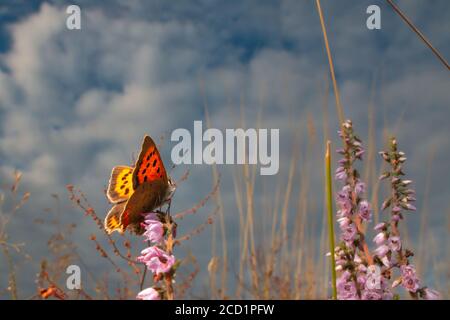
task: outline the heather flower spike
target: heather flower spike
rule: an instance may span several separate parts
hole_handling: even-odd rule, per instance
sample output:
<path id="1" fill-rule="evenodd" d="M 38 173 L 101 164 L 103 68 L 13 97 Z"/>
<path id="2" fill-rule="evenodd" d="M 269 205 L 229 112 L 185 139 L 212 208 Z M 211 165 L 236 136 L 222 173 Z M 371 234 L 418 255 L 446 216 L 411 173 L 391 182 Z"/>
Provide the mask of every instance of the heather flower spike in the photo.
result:
<path id="1" fill-rule="evenodd" d="M 137 257 L 137 261 L 145 264 L 146 268 L 153 273 L 153 280 L 157 283 L 163 279 L 166 287 L 162 294 L 157 291 L 153 288 L 148 288 L 142 291 L 137 295 L 137 299 L 147 300 L 174 299 L 172 284 L 175 273 L 176 258 L 172 253 L 176 228 L 176 224 L 171 218 L 169 213 L 160 213 L 151 212 L 143 215 L 145 218 L 142 226 L 145 231 L 142 235 L 144 239 L 150 245 L 142 250 L 140 256 Z"/>
<path id="2" fill-rule="evenodd" d="M 415 211 L 416 209 L 412 203 L 416 200 L 412 195 L 416 192 L 411 188 L 412 180 L 403 179 L 404 174 L 403 170 L 406 160 L 405 153 L 398 150 L 397 142 L 394 137 L 390 142 L 389 151 L 379 152 L 383 159 L 390 166 L 390 170 L 383 174 L 382 178 L 391 177 L 385 180 L 389 182 L 390 192 L 390 197 L 383 202 L 381 210 L 390 211 L 390 217 L 389 221 L 381 222 L 375 226 L 374 230 L 380 233 L 373 240 L 378 246 L 375 251 L 380 257 L 378 264 L 381 269 L 381 274 L 387 274 L 392 275 L 396 268 L 398 276 L 391 284 L 391 288 L 402 287 L 415 299 L 422 297 L 423 299 L 440 297 L 436 291 L 421 286 L 415 267 L 410 263 L 410 258 L 413 254 L 410 249 L 404 249 L 402 243 L 399 228 L 399 223 L 403 219 L 405 211 Z"/>
<path id="3" fill-rule="evenodd" d="M 340 274 L 337 281 L 337 289 L 338 299 L 360 299 L 369 300 L 392 299 L 399 296 L 393 293 L 393 289 L 401 287 L 414 299 L 439 299 L 440 295 L 434 290 L 422 286 L 415 268 L 410 262 L 413 252 L 409 249 L 404 248 L 399 230 L 399 224 L 407 212 L 412 212 L 417 209 L 413 204 L 415 191 L 411 188 L 413 184 L 412 180 L 403 179 L 404 174 L 403 169 L 406 162 L 405 152 L 398 151 L 396 139 L 390 140 L 390 150 L 380 152 L 382 159 L 388 163 L 389 169 L 381 175 L 380 179 L 389 184 L 389 197 L 382 202 L 381 209 L 390 213 L 388 221 L 382 221 L 374 226 L 375 235 L 373 241 L 376 247 L 371 254 L 365 239 L 365 233 L 363 224 L 371 221 L 371 205 L 364 197 L 366 187 L 360 178 L 356 165 L 362 158 L 364 151 L 362 141 L 354 134 L 352 122 L 348 120 L 342 126 L 342 131 L 338 132 L 343 142 L 343 148 L 337 151 L 344 157 L 338 161 L 339 165 L 334 177 L 344 183 L 341 189 L 337 194 L 336 201 L 338 207 L 337 214 L 337 221 L 341 231 L 340 236 L 341 242 L 335 249 L 336 269 Z"/>
<path id="4" fill-rule="evenodd" d="M 362 141 L 356 135 L 353 130 L 353 123 L 348 119 L 342 126 L 343 130 L 339 133 L 343 141 L 343 148 L 337 151 L 344 157 L 338 161 L 340 165 L 336 171 L 335 178 L 343 182 L 343 186 L 337 194 L 336 200 L 338 207 L 337 216 L 341 232 L 341 244 L 335 251 L 337 270 L 342 272 L 337 282 L 338 299 L 374 299 L 382 296 L 382 292 L 364 292 L 367 279 L 366 274 L 368 265 L 372 262 L 372 257 L 367 254 L 365 236 L 360 226 L 363 223 L 371 220 L 371 207 L 368 201 L 363 198 L 366 190 L 364 182 L 360 180 L 360 176 L 355 166 L 357 162 L 362 160 L 364 152 Z"/>

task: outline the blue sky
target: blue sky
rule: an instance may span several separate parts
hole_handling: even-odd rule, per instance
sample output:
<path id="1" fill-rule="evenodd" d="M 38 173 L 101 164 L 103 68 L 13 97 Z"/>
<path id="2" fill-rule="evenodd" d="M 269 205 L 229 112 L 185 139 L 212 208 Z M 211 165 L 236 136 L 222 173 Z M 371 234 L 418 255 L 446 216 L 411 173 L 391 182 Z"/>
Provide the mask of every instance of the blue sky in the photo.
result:
<path id="1" fill-rule="evenodd" d="M 45 255 L 45 244 L 52 227 L 34 225 L 31 221 L 43 215 L 44 209 L 52 206 L 51 194 L 58 193 L 62 200 L 64 222 L 75 222 L 80 226 L 72 237 L 87 258 L 95 254 L 87 237 L 96 230 L 94 225 L 70 206 L 64 186 L 71 183 L 83 189 L 99 213 L 107 212 L 108 206 L 103 190 L 113 165 L 130 163 L 144 134 L 167 137 L 162 149 L 164 160 L 170 162 L 170 133 L 179 126 L 192 130 L 194 120 L 204 120 L 204 97 L 208 102 L 213 126 L 219 128 L 236 127 L 240 116 L 240 104 L 245 105 L 245 117 L 248 127 L 255 126 L 256 111 L 264 105 L 263 127 L 280 129 L 280 172 L 278 176 L 259 178 L 270 186 L 287 176 L 295 128 L 305 137 L 308 118 L 316 125 L 317 139 L 311 154 L 306 154 L 306 139 L 302 139 L 300 160 L 309 157 L 316 163 L 322 162 L 322 120 L 323 90 L 328 69 L 319 22 L 314 1 L 181 1 L 111 1 L 3 1 L 0 5 L 0 182 L 5 191 L 15 168 L 23 172 L 22 190 L 31 192 L 30 201 L 10 226 L 11 241 L 27 242 L 27 250 L 36 259 L 22 268 L 22 290 L 29 293 L 34 291 L 33 277 L 24 275 L 37 273 L 40 256 Z M 384 147 L 383 133 L 395 134 L 408 157 L 408 176 L 415 181 L 421 208 L 424 204 L 425 180 L 429 171 L 431 184 L 430 195 L 425 204 L 429 212 L 430 236 L 445 239 L 444 247 L 448 248 L 448 223 L 450 184 L 448 126 L 450 96 L 448 72 L 432 54 L 383 1 L 324 1 L 322 3 L 346 117 L 351 118 L 365 141 L 368 135 L 368 103 L 373 100 L 377 149 Z M 409 0 L 396 2 L 448 60 L 450 56 L 450 5 L 448 1 Z M 211 167 L 191 167 L 191 177 L 177 192 L 174 210 L 180 210 L 190 206 L 208 192 L 212 187 Z M 235 167 L 221 166 L 223 198 L 231 255 L 239 253 L 238 218 L 231 175 Z M 194 288 L 202 288 L 207 279 L 206 265 L 210 258 L 209 229 L 185 246 L 198 256 L 202 269 Z M 82 31 L 70 31 L 65 28 L 65 6 L 77 3 L 82 9 Z M 316 204 L 315 211 L 321 212 L 322 168 L 321 164 L 312 170 L 310 193 Z M 366 7 L 375 3 L 381 7 L 382 30 L 370 31 L 366 28 Z M 415 242 L 420 218 L 420 213 L 407 218 L 411 237 Z M 339 125 L 330 94 L 330 131 L 335 132 Z M 200 215 L 179 225 L 186 230 L 203 220 L 211 206 Z M 92 260 L 92 270 L 103 270 L 108 264 Z M 173 174 L 179 178 L 185 168 L 177 168 Z M 435 259 L 445 265 L 445 253 Z M 432 166 L 428 172 L 430 153 L 434 154 Z M 2 271 L 0 287 L 7 281 Z M 295 211 L 293 200 L 291 215 Z"/>

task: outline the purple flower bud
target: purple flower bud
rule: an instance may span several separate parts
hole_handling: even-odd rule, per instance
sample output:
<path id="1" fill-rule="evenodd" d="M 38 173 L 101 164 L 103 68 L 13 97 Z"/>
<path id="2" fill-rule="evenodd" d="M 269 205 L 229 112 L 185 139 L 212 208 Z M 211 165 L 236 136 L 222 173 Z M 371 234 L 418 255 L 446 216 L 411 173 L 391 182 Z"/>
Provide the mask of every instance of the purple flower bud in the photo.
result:
<path id="1" fill-rule="evenodd" d="M 150 287 L 151 288 L 147 288 L 138 293 L 137 297 L 136 298 L 140 300 L 160 300 L 160 296 L 158 292 L 154 289 Z"/>
<path id="2" fill-rule="evenodd" d="M 343 274 L 338 280 L 337 283 L 338 299 L 343 300 L 353 300 L 358 299 L 357 290 L 354 281 L 348 281 L 348 276 L 347 276 Z"/>
<path id="3" fill-rule="evenodd" d="M 362 293 L 361 299 L 364 300 L 382 300 L 382 296 L 379 290 L 364 290 Z"/>
<path id="4" fill-rule="evenodd" d="M 381 258 L 385 256 L 389 251 L 389 247 L 386 245 L 382 245 L 380 246 L 376 249 L 374 251 L 375 255 L 376 255 Z"/>
<path id="5" fill-rule="evenodd" d="M 146 231 L 145 231 L 143 235 L 146 239 L 144 240 L 154 243 L 160 243 L 163 238 L 164 230 L 163 224 L 159 221 L 155 220 L 145 220 L 144 225 Z"/>
<path id="6" fill-rule="evenodd" d="M 381 258 L 381 260 L 384 266 L 388 267 L 387 268 L 391 267 L 392 263 L 387 256 L 385 256 Z"/>
<path id="7" fill-rule="evenodd" d="M 424 294 L 423 298 L 426 300 L 440 300 L 441 298 L 440 293 L 438 291 L 426 288 L 425 287 Z"/>
<path id="8" fill-rule="evenodd" d="M 385 222 L 380 222 L 382 223 L 378 223 L 374 228 L 375 231 L 381 231 L 385 229 L 387 225 Z"/>
<path id="9" fill-rule="evenodd" d="M 365 184 L 362 182 L 357 182 L 355 186 L 355 193 L 358 195 L 362 195 L 365 191 Z"/>
<path id="10" fill-rule="evenodd" d="M 389 248 L 393 251 L 400 251 L 401 247 L 401 242 L 400 237 L 396 236 L 392 236 L 388 238 Z"/>
<path id="11" fill-rule="evenodd" d="M 418 290 L 420 286 L 420 282 L 419 281 L 416 277 L 408 276 L 403 276 L 402 283 L 403 287 L 407 290 L 414 293 Z"/>
<path id="12" fill-rule="evenodd" d="M 344 128 L 349 129 L 352 127 L 352 123 L 351 120 L 347 119 L 344 123 L 344 125 L 343 123 Z"/>
<path id="13" fill-rule="evenodd" d="M 402 182 L 403 186 L 407 186 L 412 183 L 412 180 L 403 180 Z"/>
<path id="14" fill-rule="evenodd" d="M 354 262 L 357 264 L 363 263 L 362 262 L 362 260 L 358 254 L 356 254 L 354 258 Z"/>
<path id="15" fill-rule="evenodd" d="M 354 240 L 357 233 L 357 229 L 355 225 L 354 223 L 350 224 L 344 229 L 342 234 L 342 238 L 345 242 L 352 243 Z"/>
<path id="16" fill-rule="evenodd" d="M 385 300 L 393 300 L 394 296 L 392 292 L 388 291 L 384 291 L 383 294 L 383 295 L 382 299 Z"/>
<path id="17" fill-rule="evenodd" d="M 400 268 L 400 270 L 402 274 L 402 276 L 414 276 L 414 278 L 416 274 L 416 270 L 414 266 L 410 264 L 408 265 L 402 265 Z"/>
<path id="18" fill-rule="evenodd" d="M 347 227 L 351 222 L 351 220 L 350 219 L 346 217 L 342 217 L 337 220 L 339 224 L 341 229 L 343 229 Z"/>
<path id="19" fill-rule="evenodd" d="M 373 242 L 374 242 L 378 245 L 380 245 L 386 240 L 386 236 L 384 232 L 381 232 L 379 233 L 374 237 Z"/>
<path id="20" fill-rule="evenodd" d="M 367 268 L 364 264 L 360 264 L 357 266 L 357 270 L 362 273 L 365 273 L 367 269 Z"/>
<path id="21" fill-rule="evenodd" d="M 342 167 L 338 167 L 336 170 L 335 175 L 335 179 L 340 180 L 345 180 L 347 177 L 347 175 L 344 168 Z"/>
<path id="22" fill-rule="evenodd" d="M 365 200 L 364 200 L 359 203 L 359 207 L 358 214 L 361 219 L 365 221 L 369 221 L 371 217 L 371 215 L 370 204 Z"/>

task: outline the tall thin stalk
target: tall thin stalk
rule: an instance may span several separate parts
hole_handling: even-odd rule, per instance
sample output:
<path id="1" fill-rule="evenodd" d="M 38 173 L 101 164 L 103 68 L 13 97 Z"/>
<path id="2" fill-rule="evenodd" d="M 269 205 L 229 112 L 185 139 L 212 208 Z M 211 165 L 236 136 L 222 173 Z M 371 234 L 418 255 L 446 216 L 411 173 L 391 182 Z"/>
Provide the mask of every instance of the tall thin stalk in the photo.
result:
<path id="1" fill-rule="evenodd" d="M 331 166 L 331 159 L 330 146 L 331 142 L 327 141 L 325 158 L 326 176 L 326 184 L 327 204 L 328 218 L 329 234 L 330 254 L 331 262 L 332 284 L 332 297 L 335 301 L 337 298 L 336 275 L 336 265 L 334 252 L 335 244 L 334 236 L 333 213 L 332 183 Z"/>
<path id="2" fill-rule="evenodd" d="M 320 3 L 320 0 L 316 0 L 316 5 L 320 20 L 327 56 L 329 64 L 330 73 L 332 80 L 333 87 L 335 95 L 336 105 L 340 124 L 344 123 L 344 114 L 342 106 L 340 100 L 340 96 L 335 75 L 334 65 L 329 44 L 328 39 L 326 28 Z"/>
<path id="3" fill-rule="evenodd" d="M 394 10 L 403 20 L 429 48 L 440 61 L 447 69 L 448 70 L 450 70 L 450 66 L 443 56 L 431 43 L 425 36 L 413 23 L 400 9 L 392 0 L 386 0 L 388 3 Z"/>

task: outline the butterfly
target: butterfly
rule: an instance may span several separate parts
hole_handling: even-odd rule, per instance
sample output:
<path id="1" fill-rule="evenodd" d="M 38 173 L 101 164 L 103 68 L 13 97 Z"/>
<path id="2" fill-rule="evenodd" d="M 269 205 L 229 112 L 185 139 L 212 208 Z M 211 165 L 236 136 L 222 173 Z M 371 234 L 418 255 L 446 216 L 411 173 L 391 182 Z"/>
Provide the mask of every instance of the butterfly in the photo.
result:
<path id="1" fill-rule="evenodd" d="M 134 167 L 124 166 L 116 166 L 112 170 L 106 195 L 110 202 L 114 204 L 108 213 L 104 221 L 105 230 L 110 234 L 115 231 L 123 232 L 127 229 L 141 235 L 144 231 L 142 224 L 144 220 L 144 214 L 152 211 L 170 201 L 177 186 L 168 175 L 165 168 L 159 152 L 152 138 L 146 135 L 143 140 L 141 151 Z"/>

